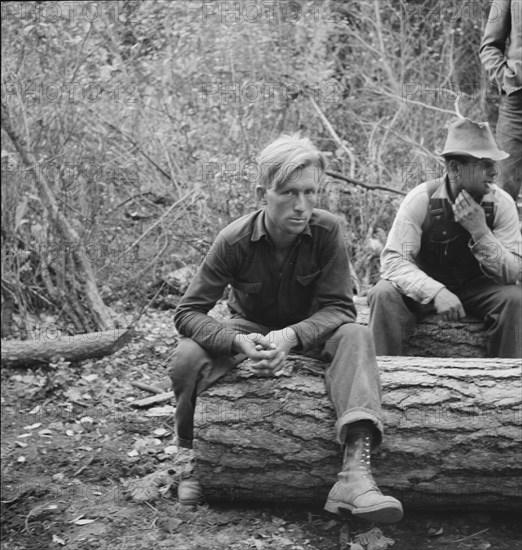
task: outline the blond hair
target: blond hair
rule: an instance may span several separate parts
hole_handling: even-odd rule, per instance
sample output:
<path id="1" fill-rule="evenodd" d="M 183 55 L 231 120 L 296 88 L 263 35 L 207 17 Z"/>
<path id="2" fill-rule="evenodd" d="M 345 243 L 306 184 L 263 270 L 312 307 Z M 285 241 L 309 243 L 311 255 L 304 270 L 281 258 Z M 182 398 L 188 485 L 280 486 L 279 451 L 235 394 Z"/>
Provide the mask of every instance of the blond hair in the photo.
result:
<path id="1" fill-rule="evenodd" d="M 266 189 L 272 188 L 277 189 L 287 181 L 291 175 L 311 165 L 319 169 L 319 177 L 325 169 L 326 163 L 324 155 L 313 145 L 309 138 L 301 138 L 299 133 L 291 135 L 287 134 L 283 135 L 266 147 L 259 155 L 257 160 L 258 166 L 257 185 L 264 187 Z"/>

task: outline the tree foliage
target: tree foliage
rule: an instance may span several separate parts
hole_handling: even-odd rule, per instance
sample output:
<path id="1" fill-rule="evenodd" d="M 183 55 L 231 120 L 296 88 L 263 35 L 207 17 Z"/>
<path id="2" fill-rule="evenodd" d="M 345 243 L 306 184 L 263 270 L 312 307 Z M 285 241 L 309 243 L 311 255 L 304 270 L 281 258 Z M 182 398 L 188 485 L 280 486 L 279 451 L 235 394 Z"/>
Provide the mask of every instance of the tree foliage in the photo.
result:
<path id="1" fill-rule="evenodd" d="M 446 123 L 455 115 L 455 97 L 463 114 L 480 120 L 484 87 L 477 55 L 488 2 L 472 2 L 367 0 L 338 2 L 309 0 L 272 2 L 126 0 L 106 3 L 4 2 L 2 24 L 2 102 L 20 138 L 20 145 L 35 158 L 35 167 L 24 165 L 18 148 L 3 134 L 2 165 L 2 263 L 2 301 L 7 311 L 24 318 L 45 308 L 76 329 L 93 329 L 93 320 L 82 321 L 63 305 L 73 293 L 80 307 L 85 301 L 82 287 L 73 276 L 80 254 L 90 263 L 104 299 L 130 305 L 146 296 L 148 286 L 179 267 L 199 262 L 217 232 L 235 218 L 256 207 L 252 192 L 257 152 L 280 134 L 301 131 L 325 151 L 336 170 L 369 183 L 405 190 L 442 172 L 435 151 L 442 146 Z M 389 231 L 400 197 L 381 191 L 369 191 L 327 178 L 323 183 L 321 205 L 334 211 L 345 220 L 347 242 L 364 291 L 377 277 L 379 240 Z M 38 175 L 47 181 L 61 210 L 80 236 L 78 242 L 65 241 L 35 182 Z M 340 147 L 313 106 L 311 98 L 342 140 Z M 49 293 L 51 284 L 62 293 Z"/>

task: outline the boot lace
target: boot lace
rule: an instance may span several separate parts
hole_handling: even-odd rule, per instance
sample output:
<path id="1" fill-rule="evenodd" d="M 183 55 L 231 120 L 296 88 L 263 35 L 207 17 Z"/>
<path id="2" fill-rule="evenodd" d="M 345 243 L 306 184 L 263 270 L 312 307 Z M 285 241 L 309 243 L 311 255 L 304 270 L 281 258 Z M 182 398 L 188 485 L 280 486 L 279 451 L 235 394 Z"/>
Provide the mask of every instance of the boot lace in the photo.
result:
<path id="1" fill-rule="evenodd" d="M 361 456 L 360 466 L 363 471 L 363 477 L 367 479 L 370 485 L 370 488 L 380 492 L 371 472 L 371 439 L 369 435 L 365 435 L 363 439 L 363 446 Z"/>

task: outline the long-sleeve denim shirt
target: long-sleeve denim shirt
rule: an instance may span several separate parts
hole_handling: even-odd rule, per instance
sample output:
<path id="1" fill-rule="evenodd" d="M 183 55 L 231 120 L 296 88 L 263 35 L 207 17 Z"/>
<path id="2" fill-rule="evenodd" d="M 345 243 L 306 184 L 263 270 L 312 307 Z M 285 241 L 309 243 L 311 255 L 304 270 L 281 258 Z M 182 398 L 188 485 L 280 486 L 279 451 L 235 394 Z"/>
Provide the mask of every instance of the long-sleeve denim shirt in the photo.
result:
<path id="1" fill-rule="evenodd" d="M 401 205 L 393 224 L 381 256 L 381 276 L 391 282 L 402 293 L 416 301 L 425 304 L 429 303 L 445 285 L 426 274 L 417 264 L 416 258 L 420 250 L 422 234 L 422 226 L 428 212 L 429 199 L 428 186 L 431 182 L 427 182 L 419 185 L 408 193 Z M 491 189 L 483 198 L 483 202 L 494 202 L 493 226 L 476 242 L 470 241 L 468 245 L 479 263 L 483 273 L 499 284 L 514 284 L 522 279 L 522 248 L 520 228 L 516 207 L 510 196 L 495 185 L 491 185 Z M 447 189 L 447 180 L 446 176 L 439 178 L 440 184 L 431 197 L 435 198 L 445 198 L 451 201 Z"/>
<path id="2" fill-rule="evenodd" d="M 275 330 L 290 327 L 294 329 L 304 351 L 314 347 L 344 323 L 355 322 L 356 312 L 353 300 L 348 255 L 340 224 L 335 215 L 316 208 L 305 230 L 297 237 L 279 273 L 275 265 L 275 247 L 266 230 L 264 222 L 264 208 L 238 219 L 219 233 L 176 310 L 174 320 L 179 333 L 191 338 L 208 351 L 218 355 L 231 354 L 234 337 L 237 333 L 207 314 L 221 297 L 228 284 L 232 285 L 228 305 L 233 315 L 242 317 Z"/>
<path id="3" fill-rule="evenodd" d="M 480 58 L 490 80 L 496 83 L 499 91 L 505 91 L 508 96 L 522 89 L 522 0 L 495 0 L 491 6 L 481 45 L 480 50 Z"/>

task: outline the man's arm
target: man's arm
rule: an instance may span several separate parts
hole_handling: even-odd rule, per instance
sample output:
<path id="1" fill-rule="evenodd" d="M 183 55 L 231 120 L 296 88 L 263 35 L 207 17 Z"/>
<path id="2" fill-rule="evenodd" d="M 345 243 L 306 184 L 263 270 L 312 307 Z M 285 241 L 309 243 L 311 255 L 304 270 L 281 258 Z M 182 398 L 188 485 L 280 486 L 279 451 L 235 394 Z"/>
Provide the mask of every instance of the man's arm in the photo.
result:
<path id="1" fill-rule="evenodd" d="M 174 316 L 175 325 L 180 334 L 191 338 L 207 350 L 216 354 L 232 354 L 234 338 L 237 333 L 226 329 L 226 325 L 207 315 L 221 297 L 225 288 L 232 281 L 237 255 L 220 233 L 203 261 L 176 310 Z"/>
<path id="2" fill-rule="evenodd" d="M 507 64 L 505 55 L 506 41 L 509 36 L 511 28 L 510 9 L 510 0 L 496 0 L 491 6 L 479 54 L 482 63 L 488 75 L 490 81 L 495 82 L 500 90 L 502 90 L 504 79 L 504 71 L 510 70 Z"/>
<path id="3" fill-rule="evenodd" d="M 522 279 L 522 240 L 516 207 L 513 201 L 503 193 L 498 194 L 493 231 L 486 226 L 484 210 L 473 199 L 468 193 L 463 190 L 457 199 L 454 209 L 456 220 L 469 231 L 472 237 L 470 248 L 482 268 L 483 272 L 499 284 L 514 284 Z"/>
<path id="4" fill-rule="evenodd" d="M 422 225 L 427 213 L 429 197 L 424 186 L 419 186 L 409 193 L 401 205 L 392 226 L 384 249 L 381 255 L 381 276 L 393 283 L 396 288 L 403 294 L 422 304 L 426 304 L 433 300 L 440 291 L 445 288 L 443 284 L 430 277 L 418 267 L 415 260 L 420 250 L 422 234 Z"/>
<path id="5" fill-rule="evenodd" d="M 318 342 L 323 341 L 332 332 L 345 323 L 355 322 L 356 316 L 356 311 L 353 301 L 353 296 L 348 255 L 344 241 L 340 224 L 336 221 L 334 228 L 326 240 L 324 248 L 321 256 L 320 263 L 321 274 L 315 284 L 315 295 L 314 299 L 317 309 L 310 317 L 287 328 L 294 331 L 302 347 L 305 351 L 315 346 Z"/>

